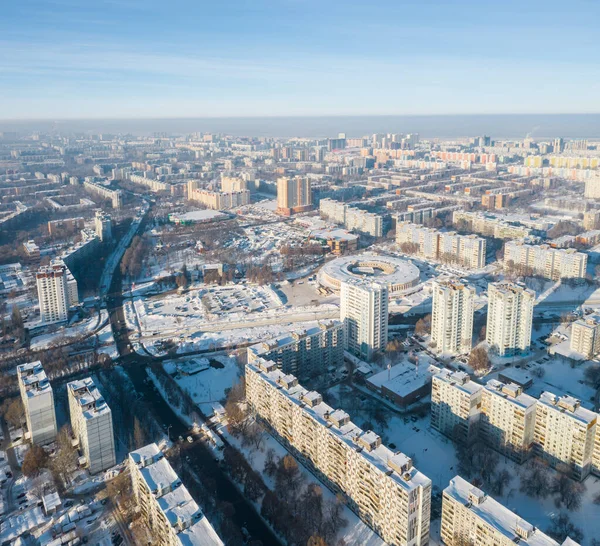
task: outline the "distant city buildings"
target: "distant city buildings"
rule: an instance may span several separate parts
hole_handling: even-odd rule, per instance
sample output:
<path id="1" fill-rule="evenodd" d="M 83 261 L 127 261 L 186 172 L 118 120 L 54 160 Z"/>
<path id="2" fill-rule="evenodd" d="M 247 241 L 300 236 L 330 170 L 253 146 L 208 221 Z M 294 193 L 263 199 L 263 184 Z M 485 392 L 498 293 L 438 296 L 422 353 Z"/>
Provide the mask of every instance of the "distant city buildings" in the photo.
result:
<path id="1" fill-rule="evenodd" d="M 466 284 L 452 280 L 440 280 L 433 283 L 432 287 L 433 293 L 431 338 L 435 351 L 446 354 L 453 354 L 468 353 L 472 347 L 473 323 L 475 289 Z"/>
<path id="2" fill-rule="evenodd" d="M 341 283 L 340 298 L 340 305 L 341 319 L 344 325 L 344 339 L 346 349 L 355 356 L 364 360 L 370 360 L 376 352 L 385 349 L 388 337 L 388 289 L 385 285 L 358 279 L 350 279 Z"/>
<path id="3" fill-rule="evenodd" d="M 52 388 L 40 361 L 36 361 L 17 366 L 17 378 L 26 420 L 28 433 L 32 443 L 38 445 L 45 445 L 55 441 L 57 434 L 57 426 L 53 392 Z"/>
<path id="4" fill-rule="evenodd" d="M 36 275 L 36 280 L 39 304 L 40 308 L 41 321 L 46 324 L 65 321 L 68 319 L 68 311 L 70 307 L 78 304 L 77 283 L 65 263 L 57 262 L 39 269 Z"/>
<path id="5" fill-rule="evenodd" d="M 84 458 L 83 463 L 93 475 L 116 465 L 115 445 L 113 429 L 112 412 L 91 378 L 87 378 L 67 383 L 67 388 L 71 425 L 75 438 L 79 441 L 79 446 Z"/>
<path id="6" fill-rule="evenodd" d="M 337 367 L 343 363 L 344 339 L 344 324 L 339 321 L 330 320 L 320 322 L 318 326 L 300 330 L 294 330 L 288 334 L 248 347 L 248 361 L 252 362 L 259 358 L 275 362 L 280 370 L 287 374 L 292 374 L 300 378 L 313 378 L 325 372 L 332 367 Z"/>
<path id="7" fill-rule="evenodd" d="M 112 205 L 113 209 L 121 209 L 123 205 L 123 195 L 121 190 L 113 189 L 96 182 L 86 180 L 83 185 L 85 189 L 105 199 L 110 200 Z"/>
<path id="8" fill-rule="evenodd" d="M 488 310 L 487 315 L 486 338 L 488 345 L 501 356 L 528 351 L 531 341 L 531 336 L 534 304 L 536 299 L 535 292 L 515 283 L 507 282 L 488 283 Z"/>

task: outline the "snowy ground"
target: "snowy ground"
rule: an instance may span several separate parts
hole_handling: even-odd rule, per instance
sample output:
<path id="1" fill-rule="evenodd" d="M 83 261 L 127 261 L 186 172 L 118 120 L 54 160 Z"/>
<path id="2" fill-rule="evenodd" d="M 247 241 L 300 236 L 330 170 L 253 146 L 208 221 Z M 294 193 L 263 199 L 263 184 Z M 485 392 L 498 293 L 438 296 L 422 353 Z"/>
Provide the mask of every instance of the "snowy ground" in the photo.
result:
<path id="1" fill-rule="evenodd" d="M 186 363 L 186 359 L 170 360 L 163 363 L 164 369 L 173 376 L 178 385 L 191 396 L 204 415 L 211 415 L 213 411 L 213 404 L 221 401 L 225 398 L 226 390 L 231 388 L 238 380 L 240 372 L 234 357 L 220 356 L 215 356 L 210 358 L 213 362 L 209 368 L 192 375 L 185 375 L 178 370 L 178 364 Z"/>
<path id="2" fill-rule="evenodd" d="M 96 327 L 104 322 L 109 318 L 106 310 L 101 310 L 100 323 L 98 320 L 98 315 L 95 311 L 88 319 L 66 326 L 59 327 L 55 332 L 39 335 L 32 338 L 30 346 L 32 350 L 38 350 L 43 349 L 54 343 L 59 342 L 66 337 L 71 337 L 82 336 L 93 332 Z"/>

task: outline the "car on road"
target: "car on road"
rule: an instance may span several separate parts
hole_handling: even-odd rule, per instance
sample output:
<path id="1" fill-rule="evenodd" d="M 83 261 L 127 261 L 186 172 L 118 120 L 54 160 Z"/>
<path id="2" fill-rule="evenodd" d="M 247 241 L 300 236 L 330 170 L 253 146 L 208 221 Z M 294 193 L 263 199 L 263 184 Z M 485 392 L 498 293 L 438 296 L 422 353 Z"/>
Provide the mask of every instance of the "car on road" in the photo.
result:
<path id="1" fill-rule="evenodd" d="M 193 443 L 193 438 L 191 436 L 187 436 L 187 439 L 188 443 Z"/>

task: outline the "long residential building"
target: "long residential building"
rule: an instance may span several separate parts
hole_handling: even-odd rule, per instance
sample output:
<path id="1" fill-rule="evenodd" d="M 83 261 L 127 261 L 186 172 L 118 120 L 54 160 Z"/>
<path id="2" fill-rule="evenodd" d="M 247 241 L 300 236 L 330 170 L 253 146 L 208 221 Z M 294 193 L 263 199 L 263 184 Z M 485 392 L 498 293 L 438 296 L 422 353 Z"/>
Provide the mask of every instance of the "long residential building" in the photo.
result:
<path id="1" fill-rule="evenodd" d="M 51 443 L 56 439 L 57 431 L 57 426 L 53 392 L 52 388 L 40 361 L 36 361 L 17 366 L 17 377 L 27 425 L 27 429 L 32 443 L 38 445 L 43 445 Z"/>
<path id="2" fill-rule="evenodd" d="M 472 286 L 452 280 L 441 280 L 434 282 L 432 286 L 433 294 L 431 339 L 435 346 L 435 350 L 441 353 L 454 354 L 466 353 L 470 351 L 472 346 L 474 304 L 475 290 Z"/>
<path id="3" fill-rule="evenodd" d="M 129 453 L 127 465 L 130 473 L 135 500 L 145 521 L 152 532 L 153 544 L 160 546 L 220 546 L 224 544 L 196 502 L 192 497 L 157 445 L 153 443 Z"/>
<path id="4" fill-rule="evenodd" d="M 572 323 L 571 328 L 570 349 L 582 355 L 587 359 L 591 359 L 600 352 L 600 314 L 595 313 L 586 316 Z"/>
<path id="5" fill-rule="evenodd" d="M 61 262 L 55 262 L 48 266 L 45 266 L 39 269 L 36 275 L 36 282 L 40 309 L 41 321 L 46 324 L 66 321 L 68 318 L 68 311 L 70 307 L 79 304 L 77 288 L 77 283 L 67 266 Z"/>
<path id="6" fill-rule="evenodd" d="M 460 223 L 465 223 L 468 229 L 475 233 L 500 239 L 521 239 L 532 235 L 535 231 L 544 232 L 548 230 L 553 225 L 541 219 L 512 215 L 498 215 L 478 212 L 458 211 L 453 211 L 453 222 L 455 226 Z"/>
<path id="7" fill-rule="evenodd" d="M 67 387 L 71 424 L 75 438 L 79 440 L 79 447 L 85 459 L 84 464 L 89 470 L 92 475 L 112 467 L 116 464 L 115 446 L 113 429 L 112 412 L 91 378 L 87 378 L 67 383 Z"/>
<path id="8" fill-rule="evenodd" d="M 481 402 L 483 386 L 471 381 L 469 375 L 465 372 L 442 369 L 439 373 L 433 376 L 432 381 L 431 408 L 431 425 L 438 431 L 460 443 L 467 444 L 472 443 L 478 436 L 478 429 L 481 410 Z"/>
<path id="9" fill-rule="evenodd" d="M 342 322 L 334 320 L 320 322 L 318 326 L 300 330 L 295 330 L 288 334 L 248 347 L 248 359 L 251 363 L 257 358 L 263 358 L 277 363 L 279 369 L 285 373 L 290 373 L 300 378 L 313 378 L 325 372 L 332 366 L 338 366 L 343 363 L 344 355 L 344 331 Z"/>
<path id="10" fill-rule="evenodd" d="M 375 353 L 386 348 L 388 337 L 388 323 L 389 319 L 388 306 L 388 289 L 386 285 L 370 282 L 360 279 L 349 279 L 341 283 L 340 296 L 340 314 L 344 327 L 344 338 L 345 348 L 353 355 L 364 360 L 370 360 Z"/>
<path id="11" fill-rule="evenodd" d="M 328 219 L 338 224 L 343 224 L 348 230 L 376 237 L 383 237 L 383 216 L 363 210 L 341 202 L 326 198 L 319 201 L 319 209 L 321 214 Z"/>
<path id="12" fill-rule="evenodd" d="M 553 248 L 548 245 L 531 245 L 518 241 L 507 241 L 504 247 L 504 261 L 505 267 L 514 267 L 550 279 L 556 280 L 572 278 L 585 278 L 587 263 L 587 255 L 572 249 L 561 249 Z"/>
<path id="13" fill-rule="evenodd" d="M 344 496 L 350 508 L 391 546 L 426 546 L 429 542 L 429 531 L 431 492 L 431 481 L 414 467 L 411 458 L 400 452 L 395 452 L 382 445 L 380 436 L 371 431 L 364 431 L 351 422 L 348 414 L 341 410 L 335 410 L 323 402 L 320 393 L 304 389 L 293 375 L 287 375 L 280 371 L 275 363 L 259 359 L 246 365 L 246 399 L 259 417 L 267 423 L 296 456 L 334 489 Z"/>
<path id="14" fill-rule="evenodd" d="M 486 258 L 486 239 L 472 235 L 461 235 L 454 232 L 445 232 L 408 222 L 396 222 L 396 242 L 401 248 L 405 248 L 407 244 L 412 245 L 418 254 L 424 258 L 438 260 L 470 268 L 477 269 L 484 267 Z"/>
<path id="15" fill-rule="evenodd" d="M 208 208 L 215 210 L 225 210 L 243 206 L 250 203 L 250 191 L 244 190 L 233 192 L 226 192 L 214 191 L 198 188 L 198 180 L 191 180 L 188 182 L 187 197 L 188 200 L 195 201 L 204 205 Z"/>
<path id="16" fill-rule="evenodd" d="M 449 485 L 443 492 L 442 502 L 441 535 L 442 543 L 446 546 L 514 546 L 518 544 L 525 546 L 560 546 L 561 544 L 544 533 L 538 528 L 511 511 L 460 476 L 456 476 L 451 480 Z M 561 546 L 579 546 L 576 542 L 568 537 Z"/>
<path id="17" fill-rule="evenodd" d="M 524 352 L 530 348 L 533 312 L 536 297 L 533 291 L 515 283 L 507 282 L 488 283 L 488 305 L 486 335 L 487 343 L 501 356 Z"/>
<path id="18" fill-rule="evenodd" d="M 114 209 L 120 209 L 123 204 L 123 194 L 121 190 L 111 189 L 111 188 L 95 182 L 89 181 L 84 181 L 84 188 L 93 193 L 111 201 L 112 207 Z"/>

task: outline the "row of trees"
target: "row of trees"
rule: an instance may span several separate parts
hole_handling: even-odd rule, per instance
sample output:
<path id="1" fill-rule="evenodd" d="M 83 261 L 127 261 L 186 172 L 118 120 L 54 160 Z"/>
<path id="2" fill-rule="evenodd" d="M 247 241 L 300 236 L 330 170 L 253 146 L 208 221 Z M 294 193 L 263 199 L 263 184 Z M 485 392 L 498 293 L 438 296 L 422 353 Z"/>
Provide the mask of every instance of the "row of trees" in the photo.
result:
<path id="1" fill-rule="evenodd" d="M 141 237 L 136 235 L 133 239 L 130 245 L 125 252 L 121 261 L 120 268 L 122 275 L 132 278 L 138 277 L 142 271 L 143 260 L 149 248 L 149 244 L 145 236 Z"/>

